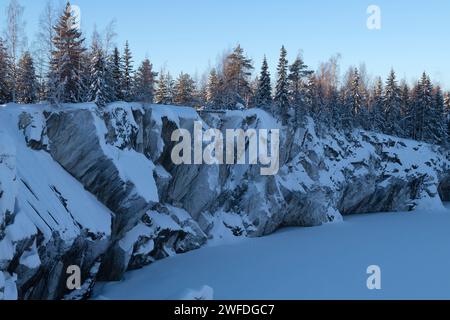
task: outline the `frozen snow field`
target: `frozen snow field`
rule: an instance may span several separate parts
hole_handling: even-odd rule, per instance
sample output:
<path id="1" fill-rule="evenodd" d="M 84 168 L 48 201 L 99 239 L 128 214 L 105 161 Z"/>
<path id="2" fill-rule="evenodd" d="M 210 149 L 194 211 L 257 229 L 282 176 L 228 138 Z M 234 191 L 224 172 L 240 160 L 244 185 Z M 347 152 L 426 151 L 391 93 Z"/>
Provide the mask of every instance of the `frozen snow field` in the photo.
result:
<path id="1" fill-rule="evenodd" d="M 208 291 L 208 298 L 227 299 L 450 299 L 450 208 L 447 204 L 448 210 L 431 212 L 392 213 L 370 214 L 346 217 L 344 222 L 312 228 L 293 228 L 282 230 L 273 235 L 255 239 L 240 239 L 231 244 L 205 248 L 159 261 L 143 269 L 127 273 L 122 283 L 98 283 L 93 294 L 95 299 L 181 299 L 190 297 L 189 292 Z M 367 285 L 367 268 L 371 265 L 378 265 L 381 269 L 381 290 L 368 290 Z"/>

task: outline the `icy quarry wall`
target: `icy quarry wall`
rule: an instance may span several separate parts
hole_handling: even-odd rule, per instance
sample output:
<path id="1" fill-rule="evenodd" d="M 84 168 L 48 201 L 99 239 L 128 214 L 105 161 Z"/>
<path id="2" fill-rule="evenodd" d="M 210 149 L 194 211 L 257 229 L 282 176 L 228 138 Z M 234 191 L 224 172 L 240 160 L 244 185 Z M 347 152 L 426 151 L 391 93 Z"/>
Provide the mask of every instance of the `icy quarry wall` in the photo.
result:
<path id="1" fill-rule="evenodd" d="M 119 280 L 126 270 L 137 268 L 159 259 L 198 248 L 208 243 L 220 243 L 241 236 L 264 236 L 286 226 L 314 226 L 342 220 L 342 215 L 373 212 L 413 210 L 421 205 L 438 211 L 442 206 L 440 196 L 445 196 L 449 179 L 449 163 L 444 152 L 435 146 L 362 131 L 354 131 L 352 135 L 331 133 L 318 136 L 313 121 L 309 120 L 295 131 L 284 128 L 262 110 L 230 111 L 225 114 L 199 114 L 191 108 L 114 103 L 101 112 L 93 105 L 72 105 L 59 108 L 9 105 L 0 109 L 0 298 L 79 298 L 87 296 L 95 280 Z M 174 145 L 170 136 L 177 127 L 193 131 L 194 121 L 203 121 L 204 128 L 231 129 L 280 129 L 280 172 L 274 176 L 262 176 L 258 165 L 173 165 L 170 155 Z M 80 266 L 83 282 L 82 289 L 71 292 L 66 288 L 67 268 L 70 264 Z"/>

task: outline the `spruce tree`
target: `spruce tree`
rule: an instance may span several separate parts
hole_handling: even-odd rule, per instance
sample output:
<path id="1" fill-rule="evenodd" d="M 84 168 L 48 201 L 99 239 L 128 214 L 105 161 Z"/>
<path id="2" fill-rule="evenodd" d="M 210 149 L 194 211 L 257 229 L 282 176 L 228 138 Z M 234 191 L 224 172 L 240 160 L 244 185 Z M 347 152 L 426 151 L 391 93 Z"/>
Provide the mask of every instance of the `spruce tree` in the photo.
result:
<path id="1" fill-rule="evenodd" d="M 55 49 L 52 53 L 51 69 L 49 77 L 49 82 L 50 98 L 53 103 L 60 103 L 70 102 L 75 103 L 82 101 L 82 86 L 81 69 L 82 63 L 81 59 L 82 55 L 85 50 L 83 44 L 84 40 L 80 31 L 76 29 L 75 20 L 71 8 L 70 3 L 68 2 L 63 13 L 55 27 L 55 35 L 53 42 Z"/>
<path id="2" fill-rule="evenodd" d="M 162 69 L 161 72 L 159 74 L 158 84 L 157 89 L 155 95 L 155 103 L 158 104 L 165 104 L 165 100 L 167 89 L 167 85 L 165 72 Z"/>
<path id="3" fill-rule="evenodd" d="M 122 72 L 122 62 L 119 50 L 116 46 L 113 51 L 112 56 L 110 59 L 111 63 L 111 75 L 113 83 L 113 85 L 114 95 L 116 99 L 121 101 L 125 99 L 124 98 L 122 90 L 122 81 L 123 77 Z"/>
<path id="4" fill-rule="evenodd" d="M 359 72 L 356 67 L 351 74 L 350 83 L 350 87 L 347 92 L 347 97 L 346 99 L 347 107 L 350 111 L 352 119 L 354 126 L 362 126 L 363 117 L 362 112 L 363 114 L 363 99 L 360 90 L 360 77 Z"/>
<path id="5" fill-rule="evenodd" d="M 416 89 L 415 96 L 415 126 L 414 124 L 415 132 L 415 140 L 426 141 L 432 143 L 434 142 L 434 135 L 432 126 L 431 121 L 433 117 L 433 89 L 431 81 L 425 72 L 424 72 L 420 81 Z"/>
<path id="6" fill-rule="evenodd" d="M 372 124 L 371 129 L 377 132 L 385 132 L 385 119 L 383 103 L 383 84 L 382 80 L 379 76 L 376 80 L 373 91 L 371 110 L 370 109 L 371 114 Z"/>
<path id="7" fill-rule="evenodd" d="M 166 77 L 166 86 L 167 90 L 166 91 L 165 100 L 166 104 L 173 104 L 174 100 L 175 90 L 175 81 L 172 76 L 169 72 L 167 72 Z"/>
<path id="8" fill-rule="evenodd" d="M 445 116 L 445 112 L 444 97 L 441 89 L 438 85 L 434 90 L 433 97 L 433 105 L 432 110 L 429 114 L 429 118 L 428 122 L 432 134 L 430 142 L 437 144 L 442 145 L 446 143 L 448 138 L 447 128 L 447 124 Z"/>
<path id="9" fill-rule="evenodd" d="M 154 96 L 155 78 L 159 75 L 153 71 L 153 65 L 151 64 L 149 59 L 145 59 L 141 65 L 136 73 L 134 84 L 135 84 L 134 89 L 134 96 L 137 101 L 145 103 L 153 103 Z"/>
<path id="10" fill-rule="evenodd" d="M 327 120 L 326 109 L 326 104 L 323 98 L 323 89 L 315 74 L 309 74 L 304 94 L 304 108 L 308 113 L 316 122 L 322 129 Z M 303 119 L 298 119 L 295 124 L 300 124 Z"/>
<path id="11" fill-rule="evenodd" d="M 284 46 L 282 46 L 279 60 L 277 70 L 277 80 L 274 98 L 275 109 L 276 107 L 275 114 L 280 116 L 284 124 L 286 124 L 288 120 L 289 116 L 289 107 L 288 90 L 287 73 L 288 65 L 287 56 L 287 52 Z"/>
<path id="12" fill-rule="evenodd" d="M 401 101 L 400 114 L 400 125 L 402 133 L 404 138 L 410 138 L 412 134 L 412 110 L 409 87 L 404 80 L 400 87 L 400 97 Z"/>
<path id="13" fill-rule="evenodd" d="M 401 104 L 400 89 L 397 84 L 396 77 L 394 70 L 391 70 L 390 74 L 387 80 L 385 90 L 383 102 L 383 107 L 385 115 L 385 133 L 392 135 L 401 136 L 403 135 L 400 124 L 401 114 Z"/>
<path id="14" fill-rule="evenodd" d="M 169 105 L 173 103 L 174 87 L 174 81 L 170 73 L 168 71 L 167 73 L 162 70 L 161 69 L 160 75 L 158 81 L 158 86 L 155 95 L 155 103 L 160 104 L 164 104 Z"/>
<path id="15" fill-rule="evenodd" d="M 260 75 L 257 84 L 256 97 L 255 102 L 256 106 L 264 109 L 269 110 L 272 103 L 271 82 L 269 69 L 266 57 L 264 56 L 263 62 Z"/>
<path id="16" fill-rule="evenodd" d="M 25 52 L 19 61 L 18 65 L 17 76 L 16 90 L 17 94 L 17 100 L 19 103 L 28 104 L 36 102 L 37 98 L 37 94 L 38 84 L 35 71 L 33 60 L 29 52 Z"/>
<path id="17" fill-rule="evenodd" d="M 89 93 L 89 100 L 97 104 L 97 106 L 102 107 L 106 106 L 107 103 L 112 101 L 113 92 L 113 88 L 110 87 L 110 84 L 108 72 L 108 64 L 106 56 L 102 48 L 98 43 L 94 42 L 91 50 L 90 73 L 91 75 Z"/>
<path id="18" fill-rule="evenodd" d="M 125 101 L 129 102 L 133 100 L 133 83 L 134 73 L 132 63 L 133 65 L 132 54 L 129 45 L 128 40 L 125 45 L 124 53 L 122 59 L 122 84 L 121 82 L 122 90 L 122 96 Z"/>

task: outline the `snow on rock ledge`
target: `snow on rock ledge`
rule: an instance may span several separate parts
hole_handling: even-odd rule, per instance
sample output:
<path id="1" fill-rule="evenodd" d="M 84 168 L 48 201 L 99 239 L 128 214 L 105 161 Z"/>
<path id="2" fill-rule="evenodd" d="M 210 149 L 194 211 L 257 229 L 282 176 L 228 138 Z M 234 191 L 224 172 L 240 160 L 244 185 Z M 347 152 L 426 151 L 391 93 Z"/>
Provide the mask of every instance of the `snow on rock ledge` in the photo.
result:
<path id="1" fill-rule="evenodd" d="M 263 110 L 230 111 L 224 114 L 199 114 L 191 108 L 121 103 L 112 104 L 99 111 L 94 104 L 68 105 L 58 108 L 42 105 L 25 106 L 9 105 L 0 108 L 0 298 L 58 298 L 77 299 L 87 296 L 96 280 L 120 280 L 126 270 L 138 268 L 159 259 L 198 248 L 206 244 L 213 245 L 245 236 L 264 236 L 286 226 L 313 226 L 342 220 L 343 215 L 359 213 L 412 210 L 424 206 L 440 209 L 442 205 L 439 195 L 444 198 L 449 190 L 449 162 L 442 150 L 426 144 L 358 130 L 347 136 L 333 132 L 317 135 L 314 123 L 310 119 L 294 132 L 283 127 Z M 192 132 L 195 121 L 203 121 L 204 128 L 233 129 L 281 129 L 280 170 L 277 176 L 261 176 L 259 166 L 241 165 L 237 166 L 173 165 L 170 155 L 174 143 L 170 139 L 174 129 L 183 128 Z M 83 273 L 83 291 L 69 293 L 65 288 L 65 267 L 79 263 Z"/>

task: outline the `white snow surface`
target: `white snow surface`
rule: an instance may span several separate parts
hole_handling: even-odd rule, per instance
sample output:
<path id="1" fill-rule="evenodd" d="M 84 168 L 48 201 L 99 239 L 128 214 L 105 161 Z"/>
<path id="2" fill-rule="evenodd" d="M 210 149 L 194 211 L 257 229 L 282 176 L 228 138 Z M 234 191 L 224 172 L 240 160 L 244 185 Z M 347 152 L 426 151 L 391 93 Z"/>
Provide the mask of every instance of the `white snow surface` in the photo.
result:
<path id="1" fill-rule="evenodd" d="M 450 299 L 450 207 L 447 203 L 447 209 L 432 211 L 416 211 L 412 213 L 386 213 L 361 215 L 346 217 L 344 223 L 336 223 L 313 228 L 291 228 L 263 238 L 238 240 L 234 243 L 204 248 L 156 262 L 144 269 L 127 273 L 123 281 L 116 283 L 101 283 L 96 286 L 94 298 L 103 299 L 192 299 L 195 292 L 190 288 L 210 288 L 209 293 L 213 290 L 215 299 L 425 299 Z M 377 264 L 381 269 L 381 290 L 368 290 L 367 285 L 367 267 Z"/>
<path id="2" fill-rule="evenodd" d="M 0 163 L 0 181 L 4 181 L 1 188 L 5 188 L 6 199 L 16 198 L 15 222 L 6 228 L 7 237 L 3 241 L 8 241 L 16 242 L 34 235 L 38 229 L 44 234 L 45 240 L 49 240 L 54 232 L 58 232 L 63 240 L 69 243 L 79 235 L 81 229 L 100 235 L 109 236 L 111 227 L 111 212 L 92 195 L 86 191 L 80 183 L 55 162 L 47 152 L 42 150 L 37 151 L 27 147 L 24 134 L 18 130 L 18 120 L 21 113 L 25 112 L 31 115 L 40 114 L 34 112 L 45 107 L 39 105 L 25 106 L 11 104 L 0 108 L 0 141 L 8 141 L 9 149 L 8 156 L 14 160 L 9 163 L 12 168 L 8 174 L 14 173 L 15 183 L 11 180 Z M 36 263 L 36 258 L 30 258 L 25 262 L 32 265 Z M 33 137 L 39 137 L 38 133 L 33 133 Z M 36 122 L 41 122 L 40 117 Z M 4 243 L 0 247 L 6 247 Z"/>

